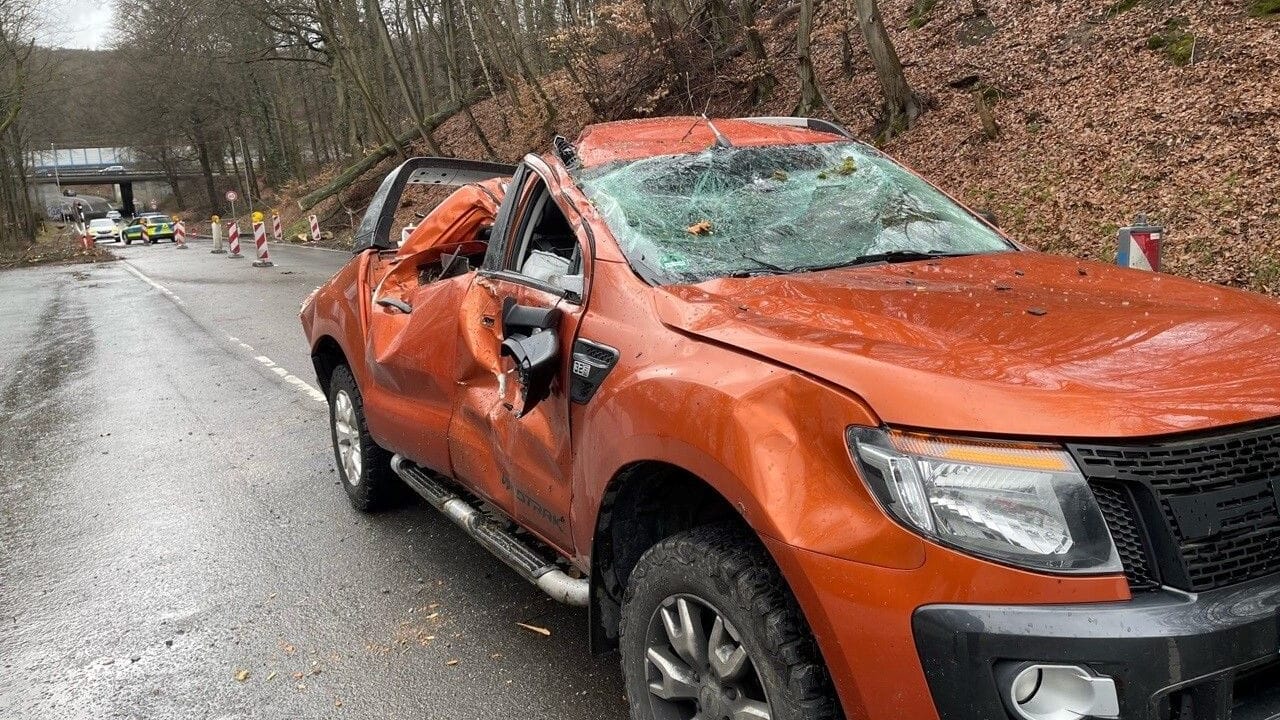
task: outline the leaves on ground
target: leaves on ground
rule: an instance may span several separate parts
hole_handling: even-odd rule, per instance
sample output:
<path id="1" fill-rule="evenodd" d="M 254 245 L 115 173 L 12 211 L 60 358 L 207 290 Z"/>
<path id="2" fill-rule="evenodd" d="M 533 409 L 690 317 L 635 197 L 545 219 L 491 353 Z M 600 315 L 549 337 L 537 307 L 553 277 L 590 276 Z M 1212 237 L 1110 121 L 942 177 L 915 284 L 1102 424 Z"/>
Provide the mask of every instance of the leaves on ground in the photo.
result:
<path id="1" fill-rule="evenodd" d="M 520 627 L 529 631 L 535 633 L 545 636 L 549 636 L 552 634 L 550 630 L 544 627 L 528 624 L 521 622 L 515 623 Z"/>

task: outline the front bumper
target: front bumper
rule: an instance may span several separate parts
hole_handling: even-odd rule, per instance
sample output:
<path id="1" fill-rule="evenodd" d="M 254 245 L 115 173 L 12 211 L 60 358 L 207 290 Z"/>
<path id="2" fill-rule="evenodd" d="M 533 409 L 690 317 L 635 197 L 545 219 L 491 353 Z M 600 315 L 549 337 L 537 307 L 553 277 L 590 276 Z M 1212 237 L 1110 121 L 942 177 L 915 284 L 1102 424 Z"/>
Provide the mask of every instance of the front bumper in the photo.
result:
<path id="1" fill-rule="evenodd" d="M 1128 602 L 1037 606 L 935 605 L 918 608 L 913 617 L 914 640 L 941 720 L 1009 719 L 996 680 L 998 663 L 1030 661 L 1084 665 L 1099 674 L 1114 677 L 1120 700 L 1120 718 L 1131 720 L 1272 720 L 1280 717 L 1280 577 L 1273 576 L 1230 588 L 1194 595 L 1165 591 L 1141 593 Z"/>

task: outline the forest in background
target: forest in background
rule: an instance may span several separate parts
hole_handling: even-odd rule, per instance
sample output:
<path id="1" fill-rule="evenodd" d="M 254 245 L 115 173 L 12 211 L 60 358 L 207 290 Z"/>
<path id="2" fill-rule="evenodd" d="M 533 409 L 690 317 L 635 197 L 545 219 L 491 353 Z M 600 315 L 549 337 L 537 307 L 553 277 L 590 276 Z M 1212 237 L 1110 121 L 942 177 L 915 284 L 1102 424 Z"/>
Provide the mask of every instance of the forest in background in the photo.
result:
<path id="1" fill-rule="evenodd" d="M 586 123 L 663 114 L 803 114 L 838 120 L 971 204 L 994 211 L 1014 237 L 1040 248 L 1108 260 L 1116 227 L 1141 210 L 1170 226 L 1169 269 L 1207 280 L 1280 291 L 1280 129 L 1280 0 L 1213 1 L 802 0 L 117 0 L 114 38 L 108 51 L 50 50 L 29 44 L 31 0 L 12 0 L 0 15 L 0 85 L 0 144 L 10 186 L 24 150 L 55 144 L 137 146 L 157 168 L 201 167 L 201 183 L 172 183 L 180 207 L 221 211 L 226 166 L 295 213 L 317 211 L 331 228 L 347 227 L 387 165 L 414 153 L 514 160 L 527 151 L 545 151 L 553 132 L 573 136 Z M 0 186 L 0 242 L 22 238 L 21 192 Z"/>

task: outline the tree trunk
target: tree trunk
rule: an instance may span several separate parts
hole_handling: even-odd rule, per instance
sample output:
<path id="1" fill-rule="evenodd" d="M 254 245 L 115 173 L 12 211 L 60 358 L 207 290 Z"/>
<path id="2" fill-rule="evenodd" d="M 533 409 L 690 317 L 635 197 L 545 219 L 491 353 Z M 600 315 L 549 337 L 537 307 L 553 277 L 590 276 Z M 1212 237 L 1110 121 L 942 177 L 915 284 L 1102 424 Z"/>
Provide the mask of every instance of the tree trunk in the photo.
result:
<path id="1" fill-rule="evenodd" d="M 800 99 L 793 114 L 804 117 L 814 114 L 823 103 L 821 89 L 812 63 L 811 46 L 811 36 L 814 18 L 814 8 L 815 0 L 801 0 L 797 30 L 797 56 L 798 72 L 801 88 Z"/>
<path id="2" fill-rule="evenodd" d="M 440 156 L 442 152 L 430 129 L 425 126 L 421 109 L 415 100 L 404 70 L 399 61 L 391 40 L 381 9 L 380 3 L 373 0 L 370 9 L 371 21 L 377 25 L 378 31 L 386 62 L 390 64 L 394 76 L 407 106 L 421 137 L 433 155 Z"/>
<path id="3" fill-rule="evenodd" d="M 859 24 L 877 75 L 883 95 L 883 133 L 886 139 L 910 127 L 922 110 L 920 100 L 908 85 L 901 63 L 895 48 L 885 29 L 876 0 L 856 0 Z"/>
<path id="4" fill-rule="evenodd" d="M 335 195 L 352 182 L 396 153 L 396 145 L 388 143 L 378 147 L 341 173 L 329 183 L 307 195 L 297 202 L 301 211 L 305 212 L 324 200 Z M 445 108 L 425 119 L 425 125 L 433 129 L 459 111 L 463 105 L 459 104 Z M 396 138 L 401 145 L 410 141 L 419 132 L 416 127 Z M 464 104 L 473 104 L 484 97 L 483 92 L 477 91 L 464 100 Z"/>
<path id="5" fill-rule="evenodd" d="M 753 82 L 752 97 L 752 105 L 759 105 L 768 99 L 772 94 L 776 85 L 776 79 L 768 68 L 768 59 L 761 35 L 755 26 L 755 15 L 754 0 L 738 0 L 737 5 L 739 21 L 744 30 L 747 49 L 753 59 L 758 64 L 759 69 Z"/>
<path id="6" fill-rule="evenodd" d="M 212 165 L 202 121 L 197 120 L 193 125 L 193 132 L 200 166 L 210 207 L 214 212 L 218 211 L 220 205 L 214 181 Z"/>

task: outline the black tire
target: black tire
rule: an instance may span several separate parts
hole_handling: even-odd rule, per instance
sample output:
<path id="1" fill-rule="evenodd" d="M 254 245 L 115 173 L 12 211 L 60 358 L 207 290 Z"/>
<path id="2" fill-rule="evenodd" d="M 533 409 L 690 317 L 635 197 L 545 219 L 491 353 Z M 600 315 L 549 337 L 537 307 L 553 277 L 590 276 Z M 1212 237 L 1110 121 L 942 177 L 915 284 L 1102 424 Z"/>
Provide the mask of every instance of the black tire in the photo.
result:
<path id="1" fill-rule="evenodd" d="M 128 238 L 127 237 L 124 241 L 126 245 L 131 245 L 132 243 L 132 239 Z"/>
<path id="2" fill-rule="evenodd" d="M 656 544 L 643 555 L 630 575 L 623 602 L 620 636 L 622 665 L 632 720 L 662 720 L 694 716 L 719 719 L 732 713 L 723 700 L 756 699 L 761 690 L 773 720 L 834 720 L 844 717 L 814 638 L 779 570 L 757 539 L 745 531 L 729 525 L 709 525 L 679 533 Z M 701 601 L 702 638 L 715 637 L 715 626 L 705 633 L 707 620 L 719 617 L 732 636 L 719 635 L 731 644 L 745 650 L 755 674 L 741 673 L 745 680 L 722 681 L 708 664 L 694 672 L 699 699 L 669 703 L 649 693 L 650 672 L 649 647 L 665 647 L 654 641 L 654 622 L 662 633 L 660 610 L 674 612 L 680 599 Z M 669 631 L 658 638 L 671 638 Z M 681 667 L 693 668 L 692 661 Z"/>
<path id="3" fill-rule="evenodd" d="M 391 454 L 377 444 L 369 434 L 363 410 L 362 396 L 349 367 L 340 364 L 332 373 L 329 390 L 329 415 L 332 441 L 339 479 L 353 507 L 360 511 L 369 512 L 388 507 L 401 497 L 399 480 L 390 466 Z M 355 417 L 353 443 L 358 436 L 359 468 L 354 477 L 349 476 L 349 463 L 344 461 L 343 449 L 340 445 L 340 426 L 337 419 L 342 404 L 341 395 L 346 396 Z"/>

